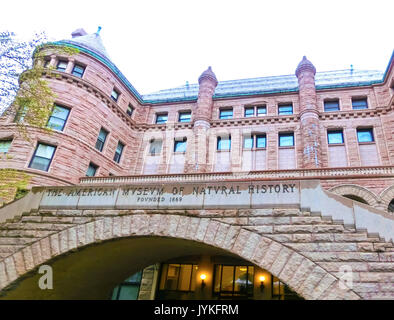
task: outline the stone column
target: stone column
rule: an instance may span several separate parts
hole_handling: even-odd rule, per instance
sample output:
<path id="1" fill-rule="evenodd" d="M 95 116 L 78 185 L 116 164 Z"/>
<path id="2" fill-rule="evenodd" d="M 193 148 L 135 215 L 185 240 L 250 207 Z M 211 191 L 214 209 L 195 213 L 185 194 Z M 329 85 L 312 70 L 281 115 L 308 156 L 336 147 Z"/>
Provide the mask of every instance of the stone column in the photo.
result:
<path id="1" fill-rule="evenodd" d="M 69 58 L 68 60 L 68 64 L 66 69 L 65 71 L 66 73 L 70 73 L 70 75 L 74 67 L 75 61 L 75 59 L 73 58 Z"/>
<path id="2" fill-rule="evenodd" d="M 187 163 L 186 172 L 207 172 L 208 170 L 209 135 L 210 123 L 212 117 L 213 99 L 214 92 L 218 82 L 215 75 L 210 67 L 202 73 L 198 80 L 199 82 L 199 91 L 197 103 L 193 111 L 193 134 L 194 138 L 192 142 L 192 153 L 190 158 Z"/>
<path id="3" fill-rule="evenodd" d="M 321 167 L 321 146 L 319 132 L 319 113 L 317 109 L 317 104 L 315 82 L 315 76 L 316 70 L 312 63 L 304 56 L 297 68 L 295 73 L 298 79 L 299 89 L 299 93 L 300 109 L 299 113 L 300 117 L 300 124 L 302 139 L 302 147 L 303 153 L 302 157 L 303 161 L 303 168 L 309 169 L 312 168 L 317 168 Z"/>

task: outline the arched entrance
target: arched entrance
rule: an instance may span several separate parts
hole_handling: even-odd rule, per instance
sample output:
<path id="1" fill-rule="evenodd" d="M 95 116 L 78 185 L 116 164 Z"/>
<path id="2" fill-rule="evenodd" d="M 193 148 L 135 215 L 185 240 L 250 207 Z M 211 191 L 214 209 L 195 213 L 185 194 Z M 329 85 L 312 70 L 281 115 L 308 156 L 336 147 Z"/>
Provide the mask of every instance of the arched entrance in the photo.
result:
<path id="1" fill-rule="evenodd" d="M 36 244 L 33 244 L 23 249 L 24 265 L 27 269 L 23 270 L 17 252 L 6 261 L 7 273 L 9 278 L 7 290 L 3 290 L 4 298 L 33 299 L 108 299 L 113 288 L 131 274 L 151 264 L 187 254 L 222 255 L 243 259 L 262 269 L 266 270 L 278 278 L 305 299 L 317 299 L 322 296 L 333 299 L 356 299 L 360 297 L 349 289 L 341 290 L 338 278 L 315 263 L 310 259 L 277 242 L 241 227 L 233 226 L 210 219 L 188 217 L 179 215 L 159 214 L 150 215 L 142 214 L 125 217 L 109 217 L 85 224 L 83 228 L 75 226 L 40 241 L 41 255 L 29 263 L 26 258 Z M 35 269 L 42 264 L 52 265 L 54 276 L 54 290 L 40 290 L 37 285 L 40 276 Z M 51 256 L 45 260 L 45 243 L 49 244 Z M 15 268 L 12 275 L 12 263 Z"/>

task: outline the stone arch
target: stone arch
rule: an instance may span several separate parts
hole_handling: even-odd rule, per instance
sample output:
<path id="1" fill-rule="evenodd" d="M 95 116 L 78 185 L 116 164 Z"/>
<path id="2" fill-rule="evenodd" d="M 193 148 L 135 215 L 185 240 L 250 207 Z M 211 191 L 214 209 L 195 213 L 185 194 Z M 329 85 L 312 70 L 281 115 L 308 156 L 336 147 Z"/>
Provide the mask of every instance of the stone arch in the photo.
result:
<path id="1" fill-rule="evenodd" d="M 384 210 L 388 211 L 389 204 L 394 200 L 394 185 L 393 185 L 391 186 L 390 186 L 385 189 L 380 193 L 381 205 L 382 206 Z"/>
<path id="2" fill-rule="evenodd" d="M 371 206 L 375 207 L 379 204 L 378 198 L 374 193 L 367 189 L 363 187 L 356 185 L 350 184 L 346 184 L 348 185 L 342 185 L 336 186 L 330 189 L 329 190 L 329 191 L 337 194 L 342 196 L 349 195 L 353 196 L 356 198 L 360 198 L 364 200 L 367 204 Z"/>
<path id="3" fill-rule="evenodd" d="M 144 214 L 137 214 L 125 216 L 107 217 L 89 223 L 74 226 L 41 239 L 31 244 L 0 261 L 0 290 L 10 286 L 14 282 L 44 263 L 61 256 L 92 244 L 97 244 L 110 240 L 134 237 L 164 237 L 194 241 L 220 249 L 236 255 L 266 270 L 283 281 L 293 290 L 306 299 L 360 299 L 360 296 L 350 289 L 343 289 L 339 284 L 339 279 L 334 275 L 321 267 L 316 263 L 292 249 L 280 243 L 244 228 L 227 224 L 213 219 L 160 213 L 152 215 Z"/>

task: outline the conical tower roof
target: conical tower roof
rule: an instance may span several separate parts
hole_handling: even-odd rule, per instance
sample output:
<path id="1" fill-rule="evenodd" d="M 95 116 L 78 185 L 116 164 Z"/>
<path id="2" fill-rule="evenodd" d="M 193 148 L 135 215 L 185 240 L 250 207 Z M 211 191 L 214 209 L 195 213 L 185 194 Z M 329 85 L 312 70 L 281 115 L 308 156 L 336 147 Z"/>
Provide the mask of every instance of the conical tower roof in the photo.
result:
<path id="1" fill-rule="evenodd" d="M 316 74 L 316 69 L 312 63 L 305 57 L 307 56 L 303 56 L 303 58 L 301 62 L 298 65 L 295 73 L 297 77 L 301 72 L 305 70 L 309 70 Z"/>
<path id="2" fill-rule="evenodd" d="M 199 83 L 201 83 L 201 80 L 205 78 L 208 78 L 212 80 L 216 83 L 216 85 L 218 84 L 218 80 L 217 80 L 216 76 L 212 70 L 211 66 L 209 66 L 208 69 L 203 72 L 200 76 L 198 80 Z"/>

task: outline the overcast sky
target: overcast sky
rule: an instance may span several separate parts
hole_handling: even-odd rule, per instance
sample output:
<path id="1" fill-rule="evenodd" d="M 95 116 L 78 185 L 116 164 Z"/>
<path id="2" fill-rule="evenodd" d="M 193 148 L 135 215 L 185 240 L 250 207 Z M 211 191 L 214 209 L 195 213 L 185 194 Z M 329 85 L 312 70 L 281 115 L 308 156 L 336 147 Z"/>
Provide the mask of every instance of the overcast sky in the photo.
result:
<path id="1" fill-rule="evenodd" d="M 392 0 L 356 1 L 343 0 L 317 1 L 296 0 L 292 1 L 212 0 L 160 0 L 126 1 L 110 0 L 70 0 L 61 2 L 50 0 L 16 0 L 0 2 L 0 30 L 13 31 L 22 37 L 31 37 L 34 31 L 45 31 L 51 40 L 69 39 L 71 32 L 78 28 L 83 28 L 89 33 L 97 32 L 97 26 L 103 26 L 100 34 L 111 59 L 140 93 L 146 93 L 196 82 L 199 76 L 207 67 L 211 66 L 219 81 L 265 76 L 292 74 L 303 55 L 307 56 L 319 71 L 348 69 L 352 63 L 355 69 L 386 70 L 394 46 L 393 19 L 394 5 Z"/>

